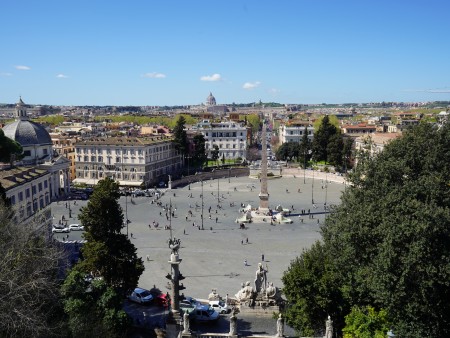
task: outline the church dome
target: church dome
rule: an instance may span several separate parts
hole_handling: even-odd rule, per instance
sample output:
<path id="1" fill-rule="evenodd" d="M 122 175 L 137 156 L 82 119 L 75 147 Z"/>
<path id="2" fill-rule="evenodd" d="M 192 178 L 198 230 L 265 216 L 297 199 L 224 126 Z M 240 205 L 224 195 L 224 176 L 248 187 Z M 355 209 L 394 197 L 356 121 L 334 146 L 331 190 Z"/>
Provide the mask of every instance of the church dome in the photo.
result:
<path id="1" fill-rule="evenodd" d="M 6 136 L 14 140 L 23 146 L 34 145 L 42 145 L 53 144 L 50 136 L 46 129 L 42 126 L 38 124 L 31 121 L 25 120 L 17 120 L 13 122 L 4 126 L 3 130 Z"/>
<path id="2" fill-rule="evenodd" d="M 206 105 L 208 106 L 212 106 L 216 105 L 216 100 L 214 96 L 213 96 L 211 92 L 210 93 L 206 100 Z"/>

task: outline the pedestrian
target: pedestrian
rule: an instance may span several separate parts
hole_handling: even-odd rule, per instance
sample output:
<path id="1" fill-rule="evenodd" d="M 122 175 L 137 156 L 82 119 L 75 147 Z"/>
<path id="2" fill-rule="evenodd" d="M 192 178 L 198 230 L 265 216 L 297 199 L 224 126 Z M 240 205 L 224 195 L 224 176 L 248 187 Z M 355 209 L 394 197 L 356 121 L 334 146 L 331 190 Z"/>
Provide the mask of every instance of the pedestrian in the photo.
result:
<path id="1" fill-rule="evenodd" d="M 215 221 L 216 219 L 216 223 L 218 223 L 218 217 L 216 217 Z"/>
<path id="2" fill-rule="evenodd" d="M 146 260 L 149 261 L 150 261 L 150 256 L 148 255 L 146 255 Z"/>
<path id="3" fill-rule="evenodd" d="M 248 238 L 246 238 L 246 244 L 248 244 Z"/>
<path id="4" fill-rule="evenodd" d="M 130 233 L 131 238 L 133 238 L 133 233 Z"/>
<path id="5" fill-rule="evenodd" d="M 183 232 L 184 236 L 186 233 L 184 228 Z"/>
<path id="6" fill-rule="evenodd" d="M 261 255 L 262 262 L 264 262 L 264 254 Z"/>
<path id="7" fill-rule="evenodd" d="M 243 240 L 241 240 L 241 245 L 243 245 Z"/>
<path id="8" fill-rule="evenodd" d="M 249 265 L 247 264 L 247 260 L 244 260 L 244 266 L 245 266 Z"/>

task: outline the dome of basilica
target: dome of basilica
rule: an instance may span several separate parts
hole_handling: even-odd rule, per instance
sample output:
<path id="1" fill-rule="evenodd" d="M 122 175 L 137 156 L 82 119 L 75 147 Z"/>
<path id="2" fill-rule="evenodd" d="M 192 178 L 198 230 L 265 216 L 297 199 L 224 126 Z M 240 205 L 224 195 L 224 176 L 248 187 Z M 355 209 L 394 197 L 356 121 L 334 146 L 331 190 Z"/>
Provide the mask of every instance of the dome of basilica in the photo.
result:
<path id="1" fill-rule="evenodd" d="M 23 146 L 32 145 L 42 145 L 53 144 L 50 136 L 46 129 L 42 126 L 33 122 L 26 120 L 17 120 L 3 127 L 3 130 L 6 136 L 14 140 L 19 143 Z"/>
<path id="2" fill-rule="evenodd" d="M 208 106 L 212 106 L 216 105 L 216 100 L 214 96 L 213 96 L 211 92 L 210 93 L 206 100 L 206 105 Z"/>
<path id="3" fill-rule="evenodd" d="M 6 125 L 2 128 L 6 137 L 14 140 L 19 143 L 24 147 L 34 145 L 32 146 L 43 145 L 51 145 L 52 141 L 50 136 L 46 129 L 42 126 L 38 124 L 28 120 L 24 102 L 20 98 L 18 103 L 16 105 L 16 120 L 11 123 Z"/>

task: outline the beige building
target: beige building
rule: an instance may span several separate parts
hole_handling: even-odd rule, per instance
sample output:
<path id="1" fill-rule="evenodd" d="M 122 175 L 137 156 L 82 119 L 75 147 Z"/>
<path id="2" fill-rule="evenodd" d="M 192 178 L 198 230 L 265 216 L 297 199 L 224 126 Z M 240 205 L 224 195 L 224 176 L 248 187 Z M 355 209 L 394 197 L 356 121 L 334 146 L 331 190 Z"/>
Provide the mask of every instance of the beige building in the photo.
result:
<path id="1" fill-rule="evenodd" d="M 69 174 L 69 178 L 72 182 L 75 178 L 75 144 L 80 137 L 74 136 L 70 136 L 54 133 L 49 133 L 53 144 L 53 150 L 61 156 L 66 158 L 70 161 Z"/>
<path id="2" fill-rule="evenodd" d="M 374 156 L 382 151 L 386 145 L 394 139 L 401 136 L 401 133 L 371 133 L 373 134 L 357 137 L 355 140 L 355 149 L 369 152 L 371 156 Z"/>
<path id="3" fill-rule="evenodd" d="M 0 171 L 0 184 L 6 189 L 6 197 L 10 199 L 11 205 L 14 209 L 16 213 L 16 222 L 21 223 L 30 219 L 35 215 L 43 216 L 38 221 L 42 225 L 51 223 L 51 212 L 50 208 L 51 198 L 51 190 L 52 180 L 51 173 L 46 170 L 40 169 L 33 167 L 15 167 L 1 170 Z"/>
<path id="4" fill-rule="evenodd" d="M 172 138 L 161 136 L 154 136 L 152 137 L 100 137 L 81 141 L 75 144 L 75 150 L 76 156 L 75 161 L 76 179 L 72 182 L 94 185 L 100 180 L 106 177 L 112 178 L 118 181 L 121 186 L 152 187 L 162 181 L 167 181 L 168 176 L 180 172 L 182 165 L 181 156 L 175 148 Z"/>

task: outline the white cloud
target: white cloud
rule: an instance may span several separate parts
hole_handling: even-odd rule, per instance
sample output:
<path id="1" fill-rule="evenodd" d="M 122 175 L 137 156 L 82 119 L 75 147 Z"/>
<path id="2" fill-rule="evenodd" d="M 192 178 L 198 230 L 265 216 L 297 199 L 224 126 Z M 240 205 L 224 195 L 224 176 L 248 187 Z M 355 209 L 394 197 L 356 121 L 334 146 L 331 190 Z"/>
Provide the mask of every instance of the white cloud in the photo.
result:
<path id="1" fill-rule="evenodd" d="M 203 76 L 199 79 L 202 81 L 207 81 L 212 82 L 221 81 L 222 79 L 221 75 L 216 73 L 215 74 Z"/>
<path id="2" fill-rule="evenodd" d="M 56 78 L 63 79 L 67 78 L 69 77 L 63 74 L 59 74 L 55 76 L 58 77 Z"/>
<path id="3" fill-rule="evenodd" d="M 146 73 L 142 75 L 142 77 L 149 78 L 166 78 L 166 75 L 162 73 L 153 72 L 151 73 Z"/>
<path id="4" fill-rule="evenodd" d="M 23 65 L 17 65 L 14 67 L 18 70 L 30 70 L 31 68 L 27 66 Z"/>
<path id="5" fill-rule="evenodd" d="M 245 89 L 249 89 L 249 90 L 253 89 L 257 87 L 262 83 L 258 81 L 252 83 L 250 82 L 248 82 L 244 83 L 243 88 Z"/>
<path id="6" fill-rule="evenodd" d="M 4 72 L 2 73 L 0 73 L 0 76 L 4 77 L 8 77 L 14 75 L 12 73 Z"/>

